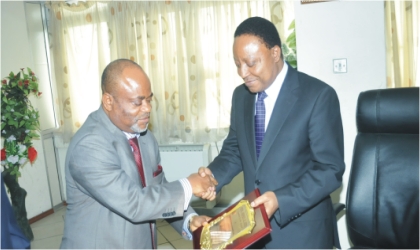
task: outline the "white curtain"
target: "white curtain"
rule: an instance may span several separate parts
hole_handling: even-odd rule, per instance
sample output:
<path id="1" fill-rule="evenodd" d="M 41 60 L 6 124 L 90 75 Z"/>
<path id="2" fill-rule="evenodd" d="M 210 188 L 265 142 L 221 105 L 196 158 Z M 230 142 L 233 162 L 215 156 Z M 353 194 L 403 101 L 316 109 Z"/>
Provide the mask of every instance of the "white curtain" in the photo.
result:
<path id="1" fill-rule="evenodd" d="M 386 33 L 387 73 L 387 87 L 391 88 L 396 87 L 402 87 L 419 86 L 419 79 L 418 79 L 420 70 L 419 61 L 420 57 L 419 53 L 420 11 L 420 2 L 416 1 L 385 1 Z"/>
<path id="2" fill-rule="evenodd" d="M 280 32 L 282 40 L 288 35 L 282 29 L 289 26 L 290 17 L 285 19 L 285 5 L 294 6 L 289 2 L 272 2 L 260 1 L 178 1 L 88 2 L 70 6 L 62 2 L 47 2 L 51 14 L 49 24 L 51 56 L 58 94 L 56 102 L 62 135 L 67 142 L 82 124 L 90 113 L 99 107 L 101 95 L 100 86 L 100 78 L 102 71 L 109 62 L 118 58 L 129 58 L 142 66 L 151 80 L 154 96 L 150 127 L 160 144 L 181 142 L 202 143 L 221 140 L 227 135 L 230 118 L 231 100 L 233 89 L 243 81 L 237 75 L 232 55 L 233 34 L 238 24 L 250 16 L 260 16 L 273 20 Z"/>

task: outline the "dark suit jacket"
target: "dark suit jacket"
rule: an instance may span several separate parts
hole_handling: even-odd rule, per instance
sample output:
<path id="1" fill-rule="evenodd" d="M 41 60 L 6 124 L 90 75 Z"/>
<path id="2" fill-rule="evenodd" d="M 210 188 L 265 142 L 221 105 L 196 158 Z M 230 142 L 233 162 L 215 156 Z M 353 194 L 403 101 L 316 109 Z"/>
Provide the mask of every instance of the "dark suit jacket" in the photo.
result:
<path id="1" fill-rule="evenodd" d="M 16 219 L 15 214 L 11 205 L 8 197 L 6 193 L 4 184 L 3 175 L 1 177 L 1 249 L 30 249 L 30 240 L 26 238 L 22 231 L 17 223 Z"/>
<path id="2" fill-rule="evenodd" d="M 209 166 L 218 182 L 217 191 L 224 185 L 228 184 L 241 170 L 244 174 L 245 194 L 257 188 L 263 193 L 267 191 L 273 191 L 276 195 L 280 207 L 271 218 L 272 233 L 259 242 L 255 248 L 264 246 L 268 248 L 332 248 L 333 244 L 339 248 L 336 218 L 332 207 L 332 203 L 329 195 L 341 185 L 345 167 L 344 158 L 343 133 L 339 102 L 335 91 L 330 86 L 319 80 L 298 71 L 289 66 L 288 72 L 274 107 L 272 115 L 268 125 L 258 161 L 256 156 L 254 128 L 255 100 L 255 94 L 251 93 L 244 84 L 237 87 L 233 94 L 230 131 L 224 142 L 221 152 Z"/>

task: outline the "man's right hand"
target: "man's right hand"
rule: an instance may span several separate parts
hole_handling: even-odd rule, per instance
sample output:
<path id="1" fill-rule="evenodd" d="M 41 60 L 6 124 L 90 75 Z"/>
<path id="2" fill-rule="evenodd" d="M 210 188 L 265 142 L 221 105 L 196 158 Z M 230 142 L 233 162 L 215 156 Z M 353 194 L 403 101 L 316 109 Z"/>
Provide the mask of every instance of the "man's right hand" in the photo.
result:
<path id="1" fill-rule="evenodd" d="M 203 177 L 196 173 L 192 174 L 187 178 L 191 185 L 193 194 L 198 197 L 202 198 L 205 197 L 205 199 L 212 200 L 215 198 L 215 185 L 217 185 L 217 181 L 213 178 L 209 176 L 205 176 Z"/>
<path id="2" fill-rule="evenodd" d="M 200 167 L 198 171 L 198 173 L 201 177 L 205 178 L 206 177 L 210 177 L 214 185 L 218 185 L 218 183 L 216 179 L 214 178 L 212 173 L 210 169 L 205 167 Z M 203 193 L 201 196 L 202 199 L 210 200 L 210 201 L 214 200 L 216 196 L 216 192 L 205 192 L 207 193 Z"/>

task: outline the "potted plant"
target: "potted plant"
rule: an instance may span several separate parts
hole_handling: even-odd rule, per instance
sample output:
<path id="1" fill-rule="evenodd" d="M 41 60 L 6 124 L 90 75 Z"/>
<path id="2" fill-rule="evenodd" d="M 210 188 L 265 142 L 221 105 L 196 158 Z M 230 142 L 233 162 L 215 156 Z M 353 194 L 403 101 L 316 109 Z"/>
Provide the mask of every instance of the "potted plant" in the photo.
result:
<path id="1" fill-rule="evenodd" d="M 16 74 L 12 72 L 1 81 L 1 135 L 3 143 L 3 147 L 1 153 L 2 176 L 11 196 L 13 210 L 14 210 L 18 224 L 27 238 L 33 240 L 33 234 L 28 222 L 25 204 L 26 191 L 18 184 L 18 179 L 21 175 L 20 169 L 29 161 L 32 165 L 37 156 L 37 152 L 32 145 L 32 140 L 38 138 L 39 122 L 39 112 L 33 108 L 27 96 L 32 94 L 38 97 L 43 93 L 38 91 L 38 82 L 34 72 L 29 67 L 26 74 L 23 67 L 20 72 Z"/>

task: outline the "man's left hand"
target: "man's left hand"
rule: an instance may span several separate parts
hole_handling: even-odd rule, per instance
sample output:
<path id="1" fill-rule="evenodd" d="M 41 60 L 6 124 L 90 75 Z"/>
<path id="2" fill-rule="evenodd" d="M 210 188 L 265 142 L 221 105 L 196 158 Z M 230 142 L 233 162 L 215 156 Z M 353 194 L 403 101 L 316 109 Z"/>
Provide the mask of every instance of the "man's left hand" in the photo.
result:
<path id="1" fill-rule="evenodd" d="M 190 231 L 193 232 L 198 228 L 201 226 L 202 226 L 206 225 L 209 220 L 212 218 L 204 215 L 201 216 L 193 216 L 190 221 L 189 228 L 190 226 Z"/>
<path id="2" fill-rule="evenodd" d="M 278 201 L 276 196 L 273 191 L 268 191 L 263 194 L 255 199 L 251 204 L 252 207 L 256 207 L 260 205 L 260 204 L 264 204 L 266 212 L 268 216 L 268 218 L 271 218 L 275 211 L 279 208 Z"/>

